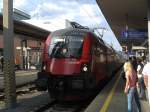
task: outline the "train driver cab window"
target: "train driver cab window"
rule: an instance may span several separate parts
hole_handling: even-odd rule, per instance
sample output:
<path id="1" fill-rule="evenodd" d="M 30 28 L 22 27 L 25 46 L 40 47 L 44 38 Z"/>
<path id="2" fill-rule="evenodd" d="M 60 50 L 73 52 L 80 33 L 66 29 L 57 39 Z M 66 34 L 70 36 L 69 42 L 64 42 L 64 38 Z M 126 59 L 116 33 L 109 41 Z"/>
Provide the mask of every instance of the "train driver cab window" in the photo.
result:
<path id="1" fill-rule="evenodd" d="M 63 35 L 59 36 L 53 36 L 50 44 L 49 45 L 49 56 L 52 58 L 80 58 L 81 54 L 82 54 L 83 40 L 83 36 L 79 35 Z"/>

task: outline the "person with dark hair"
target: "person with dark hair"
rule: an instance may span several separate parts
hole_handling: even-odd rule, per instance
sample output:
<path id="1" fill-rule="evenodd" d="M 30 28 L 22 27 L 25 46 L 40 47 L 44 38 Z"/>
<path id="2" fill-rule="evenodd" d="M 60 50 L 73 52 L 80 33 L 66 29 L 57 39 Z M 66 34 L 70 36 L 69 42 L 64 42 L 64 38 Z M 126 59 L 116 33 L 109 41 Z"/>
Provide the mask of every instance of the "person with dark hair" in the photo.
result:
<path id="1" fill-rule="evenodd" d="M 131 63 L 132 59 L 130 56 L 128 60 L 129 61 L 130 61 Z"/>
<path id="2" fill-rule="evenodd" d="M 138 66 L 136 57 L 134 56 L 132 59 L 132 64 L 133 68 L 137 73 L 137 66 Z"/>
<path id="3" fill-rule="evenodd" d="M 145 99 L 145 91 L 144 78 L 142 72 L 142 71 L 144 67 L 144 62 L 143 64 L 142 59 L 138 59 L 137 73 L 138 79 L 138 83 L 139 93 L 139 97 L 143 99 L 144 97 Z"/>

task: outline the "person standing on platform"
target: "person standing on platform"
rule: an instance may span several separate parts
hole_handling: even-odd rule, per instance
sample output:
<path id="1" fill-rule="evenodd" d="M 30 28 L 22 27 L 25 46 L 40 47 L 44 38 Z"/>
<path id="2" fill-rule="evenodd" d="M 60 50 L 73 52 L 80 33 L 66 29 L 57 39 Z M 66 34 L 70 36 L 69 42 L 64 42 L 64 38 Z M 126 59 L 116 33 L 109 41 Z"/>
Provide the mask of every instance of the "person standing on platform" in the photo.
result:
<path id="1" fill-rule="evenodd" d="M 142 73 L 144 65 L 144 64 L 142 60 L 143 59 L 138 59 L 137 73 L 138 79 L 138 83 L 139 93 L 139 97 L 142 99 L 146 98 L 145 97 L 145 91 L 144 78 Z"/>
<path id="2" fill-rule="evenodd" d="M 137 67 L 138 65 L 137 60 L 135 56 L 133 56 L 132 61 L 132 65 L 134 70 L 137 72 Z"/>
<path id="3" fill-rule="evenodd" d="M 150 62 L 148 62 L 144 67 L 142 73 L 144 76 L 144 82 L 147 89 L 148 95 L 147 95 L 149 103 L 150 106 Z"/>
<path id="4" fill-rule="evenodd" d="M 124 67 L 125 74 L 126 78 L 126 82 L 124 91 L 127 95 L 128 107 L 128 112 L 133 112 L 133 99 L 135 99 L 135 102 L 137 105 L 139 112 L 141 112 L 141 107 L 137 91 L 136 86 L 137 80 L 137 76 L 136 72 L 133 67 L 131 63 L 132 62 L 125 62 Z"/>

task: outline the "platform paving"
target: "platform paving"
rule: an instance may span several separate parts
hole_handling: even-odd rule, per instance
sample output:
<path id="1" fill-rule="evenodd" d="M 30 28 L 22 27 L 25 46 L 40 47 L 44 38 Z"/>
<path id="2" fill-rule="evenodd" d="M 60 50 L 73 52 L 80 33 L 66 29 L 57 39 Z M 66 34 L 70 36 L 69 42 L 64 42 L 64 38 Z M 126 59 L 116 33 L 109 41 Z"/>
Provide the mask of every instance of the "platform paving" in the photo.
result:
<path id="1" fill-rule="evenodd" d="M 30 94 L 23 96 L 18 97 L 17 100 L 18 101 L 16 107 L 8 109 L 5 109 L 5 107 L 4 102 L 1 102 L 0 105 L 0 112 L 33 112 L 31 111 L 35 110 L 41 106 L 42 106 L 48 103 L 49 101 L 50 103 L 50 99 L 49 96 L 47 92 L 37 92 L 33 94 Z"/>
<path id="2" fill-rule="evenodd" d="M 31 82 L 35 81 L 37 78 L 37 72 L 39 71 L 35 70 L 26 70 L 28 71 L 22 70 L 17 71 L 15 72 L 16 76 L 16 84 L 17 86 L 25 84 Z M 2 72 L 0 72 L 0 89 L 3 89 L 4 87 L 4 76 Z"/>
<path id="3" fill-rule="evenodd" d="M 28 73 L 33 73 L 31 74 L 36 73 L 39 71 L 37 70 L 18 70 L 16 71 L 15 72 L 16 76 L 31 75 Z M 2 71 L 0 71 L 0 77 L 4 77 L 2 76 L 4 75 Z"/>
<path id="4" fill-rule="evenodd" d="M 125 93 L 124 95 L 124 86 L 125 82 L 121 76 L 117 85 L 113 94 L 110 92 L 116 82 L 117 78 L 118 78 L 120 74 L 119 71 L 115 78 L 112 79 L 106 86 L 95 98 L 91 103 L 86 109 L 84 112 L 127 112 L 127 97 Z M 142 112 L 150 112 L 150 106 L 148 105 L 148 101 L 146 100 L 140 100 L 141 104 Z M 134 112 L 137 112 L 136 106 L 135 105 Z M 108 98 L 108 96 L 111 96 L 112 94 L 112 98 Z M 106 104 L 104 107 L 104 103 Z M 106 106 L 107 105 L 109 106 Z M 105 110 L 107 111 L 104 111 Z"/>

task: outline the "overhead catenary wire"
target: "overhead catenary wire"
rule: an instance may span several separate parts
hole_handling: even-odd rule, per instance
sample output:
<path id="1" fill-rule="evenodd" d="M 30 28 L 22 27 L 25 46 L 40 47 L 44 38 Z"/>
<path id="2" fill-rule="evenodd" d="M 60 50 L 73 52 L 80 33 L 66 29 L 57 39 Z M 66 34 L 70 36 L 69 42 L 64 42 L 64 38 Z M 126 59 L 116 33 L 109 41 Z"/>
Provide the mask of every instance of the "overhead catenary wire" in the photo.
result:
<path id="1" fill-rule="evenodd" d="M 38 6 L 39 3 L 41 5 L 45 2 L 42 0 L 40 2 L 39 0 L 37 4 L 37 1 L 36 3 L 33 1 L 30 2 L 30 5 L 34 6 L 32 7 Z M 40 17 L 41 19 L 41 14 L 38 12 L 34 12 L 36 13 L 31 16 L 34 17 L 35 17 L 38 21 Z M 57 18 L 57 21 L 61 24 L 65 24 L 60 20 L 64 20 L 65 19 L 65 15 L 64 18 L 62 17 Z M 19 9 L 25 12 L 29 12 L 30 11 L 20 8 Z M 40 9 L 41 11 L 43 7 L 39 7 Z M 90 16 L 90 14 L 87 15 Z M 66 19 L 68 19 L 67 17 Z M 50 20 L 49 22 L 51 22 Z M 78 5 L 78 2 L 77 3 Z M 54 25 L 54 24 L 53 23 L 53 25 Z"/>
<path id="2" fill-rule="evenodd" d="M 103 36 L 103 34 L 100 34 L 98 30 L 98 29 L 102 29 L 103 30 L 107 28 L 103 28 L 99 27 L 99 23 L 98 25 L 97 21 L 94 16 L 89 14 L 89 12 L 83 7 L 80 8 L 85 12 L 92 22 L 95 22 L 95 25 L 98 27 L 94 29 L 98 34 L 100 37 L 101 39 Z M 80 1 L 78 0 L 74 0 L 79 4 L 80 4 Z M 89 4 L 93 3 L 94 2 L 89 2 Z M 96 21 L 92 21 L 95 19 Z M 87 0 L 87 2 L 88 2 L 88 1 Z M 103 31 L 102 30 L 102 32 L 103 32 Z"/>

